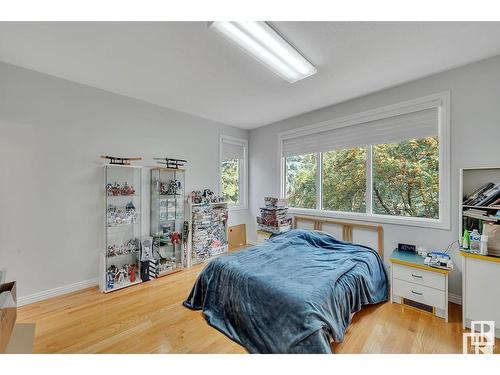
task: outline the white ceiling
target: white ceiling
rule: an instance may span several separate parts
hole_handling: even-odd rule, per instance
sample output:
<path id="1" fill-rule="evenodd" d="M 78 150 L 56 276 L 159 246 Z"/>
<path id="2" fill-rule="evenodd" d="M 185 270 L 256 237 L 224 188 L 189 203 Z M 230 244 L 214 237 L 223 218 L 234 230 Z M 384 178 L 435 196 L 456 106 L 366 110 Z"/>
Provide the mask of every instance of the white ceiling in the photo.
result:
<path id="1" fill-rule="evenodd" d="M 318 69 L 318 74 L 293 84 L 284 81 L 215 33 L 209 30 L 204 22 L 88 23 L 5 23 L 0 23 L 0 60 L 9 63 L 217 121 L 245 128 L 253 128 L 455 67 L 500 54 L 500 22 L 490 23 L 464 22 L 445 23 L 333 22 L 277 22 L 273 24 L 283 36 L 299 49 Z"/>

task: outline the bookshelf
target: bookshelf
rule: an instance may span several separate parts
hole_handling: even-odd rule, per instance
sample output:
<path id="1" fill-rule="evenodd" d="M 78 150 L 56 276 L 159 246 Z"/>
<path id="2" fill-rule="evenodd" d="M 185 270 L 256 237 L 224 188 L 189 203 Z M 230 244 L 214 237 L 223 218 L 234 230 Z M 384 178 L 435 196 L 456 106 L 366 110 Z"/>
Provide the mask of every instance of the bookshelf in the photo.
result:
<path id="1" fill-rule="evenodd" d="M 188 202 L 187 207 L 189 222 L 188 246 L 186 250 L 185 259 L 185 266 L 188 268 L 196 264 L 205 262 L 211 259 L 224 254 L 228 253 L 228 202 L 196 203 Z"/>
<path id="2" fill-rule="evenodd" d="M 460 170 L 459 215 L 459 241 L 462 246 L 461 241 L 464 229 L 478 229 L 480 233 L 488 235 L 488 255 L 482 255 L 462 250 L 460 253 L 462 260 L 462 318 L 463 328 L 471 328 L 471 322 L 487 319 L 494 322 L 496 326 L 495 336 L 500 339 L 500 289 L 496 287 L 500 282 L 500 218 L 492 218 L 500 208 L 491 207 L 463 201 L 464 196 L 469 196 L 475 191 L 488 182 L 500 183 L 500 167 L 485 167 L 483 168 L 465 168 Z"/>
<path id="3" fill-rule="evenodd" d="M 460 170 L 459 217 L 459 240 L 462 245 L 462 236 L 465 229 L 471 231 L 476 228 L 482 235 L 485 223 L 488 225 L 500 225 L 500 216 L 495 215 L 500 211 L 500 205 L 494 202 L 498 197 L 491 202 L 481 205 L 476 202 L 468 202 L 464 197 L 471 197 L 471 195 L 487 183 L 491 183 L 494 185 L 500 183 L 500 167 L 482 167 L 478 168 L 464 168 Z M 492 237 L 489 242 L 488 247 L 495 241 Z"/>

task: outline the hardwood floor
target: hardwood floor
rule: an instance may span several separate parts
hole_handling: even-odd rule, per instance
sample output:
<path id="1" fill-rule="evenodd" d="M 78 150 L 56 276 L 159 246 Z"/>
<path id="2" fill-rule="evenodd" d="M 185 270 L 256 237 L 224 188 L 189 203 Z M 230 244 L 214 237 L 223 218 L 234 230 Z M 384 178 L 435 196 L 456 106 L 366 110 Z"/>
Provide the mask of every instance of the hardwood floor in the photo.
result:
<path id="1" fill-rule="evenodd" d="M 34 353 L 246 353 L 245 349 L 208 325 L 200 312 L 190 310 L 182 306 L 182 302 L 187 296 L 202 266 L 196 266 L 190 269 L 165 277 L 108 294 L 101 294 L 97 288 L 91 288 L 18 308 L 18 321 L 22 323 L 35 322 L 36 326 Z M 440 319 L 407 307 L 388 303 L 365 308 L 355 316 L 343 343 L 333 345 L 334 353 L 462 353 L 461 309 L 458 305 L 450 304 L 450 322 L 446 323 Z M 497 342 L 497 352 L 500 347 Z"/>

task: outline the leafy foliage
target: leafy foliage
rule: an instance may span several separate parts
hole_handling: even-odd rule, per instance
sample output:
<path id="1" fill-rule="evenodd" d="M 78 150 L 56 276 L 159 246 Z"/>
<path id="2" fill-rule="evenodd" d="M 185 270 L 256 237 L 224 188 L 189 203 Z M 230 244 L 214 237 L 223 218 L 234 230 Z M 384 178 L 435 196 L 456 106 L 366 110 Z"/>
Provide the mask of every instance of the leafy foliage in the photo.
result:
<path id="1" fill-rule="evenodd" d="M 373 145 L 373 212 L 379 214 L 432 218 L 438 218 L 439 212 L 439 144 L 436 138 L 415 139 L 392 144 Z M 367 148 L 359 148 L 339 150 L 322 153 L 322 195 L 323 209 L 328 210 L 354 212 L 366 212 L 366 172 Z M 317 159 L 321 154 L 288 156 L 285 161 L 286 175 L 286 192 L 290 207 L 316 208 L 316 187 Z"/>
<path id="2" fill-rule="evenodd" d="M 351 149 L 340 150 L 323 153 L 322 171 L 323 175 L 322 181 L 323 185 L 323 209 L 336 211 L 359 212 L 366 212 L 366 161 L 367 155 L 366 148 L 355 148 Z"/>
<path id="3" fill-rule="evenodd" d="M 239 167 L 239 159 L 228 159 L 222 161 L 221 177 L 222 183 L 222 194 L 225 201 L 231 204 L 239 204 L 240 197 L 239 186 L 239 180 L 240 176 Z"/>
<path id="4" fill-rule="evenodd" d="M 288 200 L 288 204 L 292 207 L 301 208 L 316 208 L 316 184 L 317 154 L 308 154 L 306 155 L 290 156 L 286 158 L 286 162 L 285 166 L 286 170 L 286 196 Z"/>
<path id="5" fill-rule="evenodd" d="M 373 146 L 373 177 L 374 213 L 402 216 L 433 218 L 439 218 L 439 144 L 437 138 L 428 138 L 416 139 L 405 141 L 395 144 L 386 144 Z"/>

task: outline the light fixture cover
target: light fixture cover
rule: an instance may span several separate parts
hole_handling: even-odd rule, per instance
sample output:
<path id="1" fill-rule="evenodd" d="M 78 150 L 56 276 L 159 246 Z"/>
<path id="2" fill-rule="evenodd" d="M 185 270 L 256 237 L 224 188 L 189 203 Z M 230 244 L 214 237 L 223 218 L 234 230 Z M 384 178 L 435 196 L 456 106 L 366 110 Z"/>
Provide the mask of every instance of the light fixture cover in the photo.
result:
<path id="1" fill-rule="evenodd" d="M 316 68 L 303 56 L 271 27 L 265 22 L 254 22 L 216 21 L 209 24 L 209 27 L 213 30 L 228 38 L 235 43 L 251 56 L 255 58 L 281 77 L 291 83 L 295 82 L 312 75 L 317 72 Z"/>

